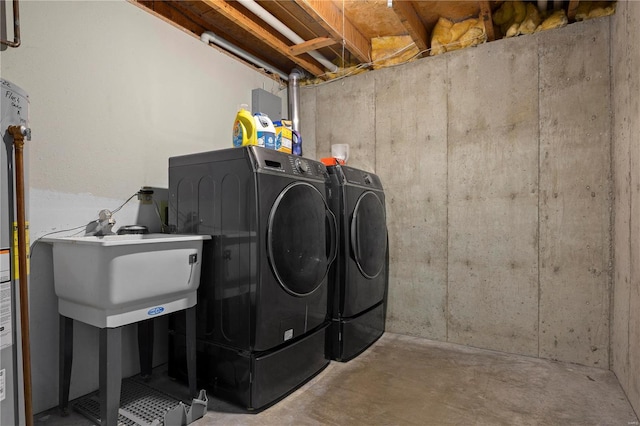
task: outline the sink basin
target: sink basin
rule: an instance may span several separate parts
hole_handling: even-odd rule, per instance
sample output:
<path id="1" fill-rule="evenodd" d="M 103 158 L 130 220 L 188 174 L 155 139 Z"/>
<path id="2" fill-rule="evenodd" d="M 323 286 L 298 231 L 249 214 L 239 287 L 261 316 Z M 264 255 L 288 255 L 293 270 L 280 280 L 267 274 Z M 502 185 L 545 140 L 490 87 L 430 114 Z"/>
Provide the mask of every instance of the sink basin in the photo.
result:
<path id="1" fill-rule="evenodd" d="M 41 240 L 53 244 L 54 287 L 58 300 L 59 314 L 102 328 L 112 328 L 159 316 L 194 306 L 198 300 L 196 294 L 200 279 L 203 240 L 211 237 L 202 235 L 154 234 L 133 235 L 84 236 L 76 237 L 49 237 Z"/>

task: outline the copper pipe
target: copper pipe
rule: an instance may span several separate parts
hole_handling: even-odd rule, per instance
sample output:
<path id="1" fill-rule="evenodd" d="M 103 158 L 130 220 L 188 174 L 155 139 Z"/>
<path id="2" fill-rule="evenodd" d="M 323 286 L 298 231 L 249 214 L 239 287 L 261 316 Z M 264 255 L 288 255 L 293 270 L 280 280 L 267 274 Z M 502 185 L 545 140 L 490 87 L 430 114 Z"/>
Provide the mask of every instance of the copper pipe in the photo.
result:
<path id="1" fill-rule="evenodd" d="M 13 0 L 13 10 L 14 32 L 14 40 L 13 42 L 6 40 L 0 40 L 0 43 L 16 48 L 21 45 L 20 34 L 19 8 L 18 0 Z"/>
<path id="2" fill-rule="evenodd" d="M 9 126 L 7 130 L 14 138 L 15 156 L 16 191 L 17 213 L 18 254 L 19 264 L 18 268 L 19 278 L 20 312 L 22 343 L 22 352 L 23 374 L 25 409 L 25 421 L 27 426 L 33 426 L 32 398 L 30 346 L 28 290 L 26 238 L 25 203 L 24 178 L 23 155 L 24 141 L 23 126 Z"/>

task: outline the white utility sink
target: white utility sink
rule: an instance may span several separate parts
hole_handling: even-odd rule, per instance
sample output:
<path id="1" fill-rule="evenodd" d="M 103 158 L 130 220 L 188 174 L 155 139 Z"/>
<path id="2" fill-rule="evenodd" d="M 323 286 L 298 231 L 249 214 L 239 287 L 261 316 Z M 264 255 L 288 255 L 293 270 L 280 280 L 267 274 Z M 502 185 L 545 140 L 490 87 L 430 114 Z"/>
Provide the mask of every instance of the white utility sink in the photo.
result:
<path id="1" fill-rule="evenodd" d="M 155 234 L 85 236 L 73 237 L 45 237 L 41 241 L 53 244 L 54 285 L 58 301 L 58 310 L 61 315 L 101 328 L 113 328 L 192 307 L 198 302 L 196 293 L 200 280 L 203 241 L 211 237 L 202 235 Z"/>

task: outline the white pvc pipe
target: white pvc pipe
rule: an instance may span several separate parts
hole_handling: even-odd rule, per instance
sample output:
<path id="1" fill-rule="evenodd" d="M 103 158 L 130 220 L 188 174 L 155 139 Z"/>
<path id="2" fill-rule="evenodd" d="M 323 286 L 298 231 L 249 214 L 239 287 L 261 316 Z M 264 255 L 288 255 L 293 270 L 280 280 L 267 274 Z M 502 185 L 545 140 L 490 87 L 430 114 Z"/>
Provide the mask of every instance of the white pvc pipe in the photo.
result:
<path id="1" fill-rule="evenodd" d="M 253 63 L 254 64 L 272 73 L 277 74 L 284 80 L 288 81 L 289 76 L 283 72 L 277 69 L 251 54 L 214 34 L 214 33 L 208 31 L 201 34 L 201 40 L 205 43 L 213 43 L 222 48 Z"/>
<path id="2" fill-rule="evenodd" d="M 303 43 L 305 40 L 299 36 L 265 9 L 253 0 L 237 0 L 240 3 L 252 12 L 295 44 Z M 338 72 L 338 67 L 318 52 L 316 51 L 309 51 L 308 54 L 332 72 Z"/>

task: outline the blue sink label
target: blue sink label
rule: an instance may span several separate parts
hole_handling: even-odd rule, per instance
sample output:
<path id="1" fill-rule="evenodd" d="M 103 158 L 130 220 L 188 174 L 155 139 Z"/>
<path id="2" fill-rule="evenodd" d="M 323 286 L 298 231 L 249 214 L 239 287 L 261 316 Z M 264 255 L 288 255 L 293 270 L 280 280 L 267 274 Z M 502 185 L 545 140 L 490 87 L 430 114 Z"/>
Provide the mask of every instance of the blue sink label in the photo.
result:
<path id="1" fill-rule="evenodd" d="M 150 316 L 157 315 L 163 312 L 164 311 L 164 307 L 158 306 L 160 307 L 156 307 L 152 308 L 148 311 L 148 315 Z"/>

